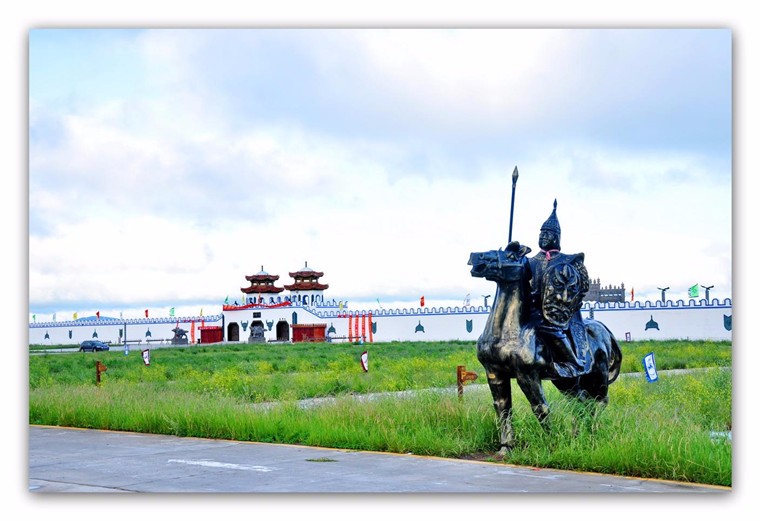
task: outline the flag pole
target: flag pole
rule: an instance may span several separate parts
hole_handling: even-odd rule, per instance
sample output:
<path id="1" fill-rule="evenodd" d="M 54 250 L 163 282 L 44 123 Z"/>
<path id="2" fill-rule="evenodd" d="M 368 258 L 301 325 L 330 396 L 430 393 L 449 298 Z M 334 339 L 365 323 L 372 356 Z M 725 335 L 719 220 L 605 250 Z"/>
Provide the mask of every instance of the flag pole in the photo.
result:
<path id="1" fill-rule="evenodd" d="M 518 177 L 518 170 L 516 165 L 512 175 L 512 189 L 511 200 L 510 215 L 509 228 L 508 243 L 512 241 L 512 229 L 514 206 L 516 184 Z"/>

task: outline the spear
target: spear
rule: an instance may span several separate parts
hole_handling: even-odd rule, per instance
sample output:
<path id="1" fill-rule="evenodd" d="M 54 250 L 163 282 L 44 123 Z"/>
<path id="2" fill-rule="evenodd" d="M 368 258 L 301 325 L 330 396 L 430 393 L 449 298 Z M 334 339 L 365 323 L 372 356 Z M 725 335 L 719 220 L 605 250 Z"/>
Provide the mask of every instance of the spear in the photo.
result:
<path id="1" fill-rule="evenodd" d="M 518 177 L 518 170 L 516 165 L 512 175 L 512 185 L 511 204 L 510 213 L 509 230 L 509 234 L 508 243 L 512 242 L 512 227 L 514 207 L 515 193 L 516 185 Z"/>

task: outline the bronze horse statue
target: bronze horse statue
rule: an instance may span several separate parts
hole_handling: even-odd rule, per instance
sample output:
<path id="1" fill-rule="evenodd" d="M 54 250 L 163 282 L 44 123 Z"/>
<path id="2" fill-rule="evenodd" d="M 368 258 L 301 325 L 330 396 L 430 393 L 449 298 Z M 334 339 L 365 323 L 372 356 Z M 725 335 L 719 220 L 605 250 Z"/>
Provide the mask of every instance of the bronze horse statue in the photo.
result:
<path id="1" fill-rule="evenodd" d="M 548 366 L 552 355 L 536 333 L 536 324 L 530 313 L 530 268 L 526 255 L 531 251 L 529 247 L 517 245 L 513 248 L 471 254 L 468 264 L 472 266 L 470 275 L 496 282 L 497 290 L 484 330 L 477 342 L 477 357 L 485 369 L 497 416 L 500 441 L 500 453 L 504 455 L 514 447 L 515 439 L 512 424 L 512 400 L 511 379 L 515 379 L 529 402 L 533 412 L 544 429 L 549 429 L 549 408 L 544 392 L 542 380 L 551 378 Z M 584 319 L 582 323 L 585 329 L 592 357 L 590 372 L 577 377 L 565 378 L 551 377 L 553 384 L 566 396 L 580 401 L 598 404 L 601 411 L 608 402 L 608 387 L 619 375 L 623 355 L 614 336 L 604 324 L 592 319 Z M 563 292 L 556 280 L 569 280 L 578 275 L 571 272 L 575 267 L 571 263 L 561 266 L 562 273 L 547 271 L 545 281 L 554 276 L 554 289 L 559 295 Z"/>

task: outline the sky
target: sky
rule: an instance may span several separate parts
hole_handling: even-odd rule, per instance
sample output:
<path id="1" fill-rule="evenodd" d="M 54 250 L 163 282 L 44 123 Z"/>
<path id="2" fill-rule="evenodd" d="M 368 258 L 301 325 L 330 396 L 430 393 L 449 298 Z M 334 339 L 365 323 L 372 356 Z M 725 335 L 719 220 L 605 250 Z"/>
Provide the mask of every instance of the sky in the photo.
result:
<path id="1" fill-rule="evenodd" d="M 376 28 L 140 29 L 34 28 L 29 33 L 29 314 L 38 320 L 95 314 L 164 315 L 174 306 L 178 314 L 219 313 L 224 299 L 240 300 L 246 277 L 263 270 L 279 277 L 278 285 L 293 283 L 289 274 L 306 265 L 324 273 L 325 297 L 348 301 L 351 307 L 415 305 L 423 295 L 428 306 L 478 304 L 495 291 L 494 283 L 471 277 L 467 261 L 471 252 L 503 248 L 508 242 L 513 169 L 518 168 L 512 238 L 538 252 L 537 235 L 556 198 L 564 253 L 584 252 L 590 278 L 634 292 L 634 300 L 658 300 L 665 286 L 667 299 L 687 299 L 691 285 L 712 286 L 710 298 L 732 298 L 732 33 L 729 28 L 627 29 Z"/>

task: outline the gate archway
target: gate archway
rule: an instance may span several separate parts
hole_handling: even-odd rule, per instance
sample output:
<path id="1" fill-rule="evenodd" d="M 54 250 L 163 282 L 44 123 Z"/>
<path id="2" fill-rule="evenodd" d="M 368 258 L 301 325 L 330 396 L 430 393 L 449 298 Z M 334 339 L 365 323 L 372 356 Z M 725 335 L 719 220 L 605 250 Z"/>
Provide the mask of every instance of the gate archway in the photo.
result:
<path id="1" fill-rule="evenodd" d="M 228 341 L 239 341 L 240 330 L 239 323 L 233 322 L 228 325 L 227 330 L 227 337 Z"/>
<path id="2" fill-rule="evenodd" d="M 285 320 L 280 320 L 276 326 L 276 333 L 277 341 L 286 342 L 290 340 L 290 328 L 288 324 Z"/>

